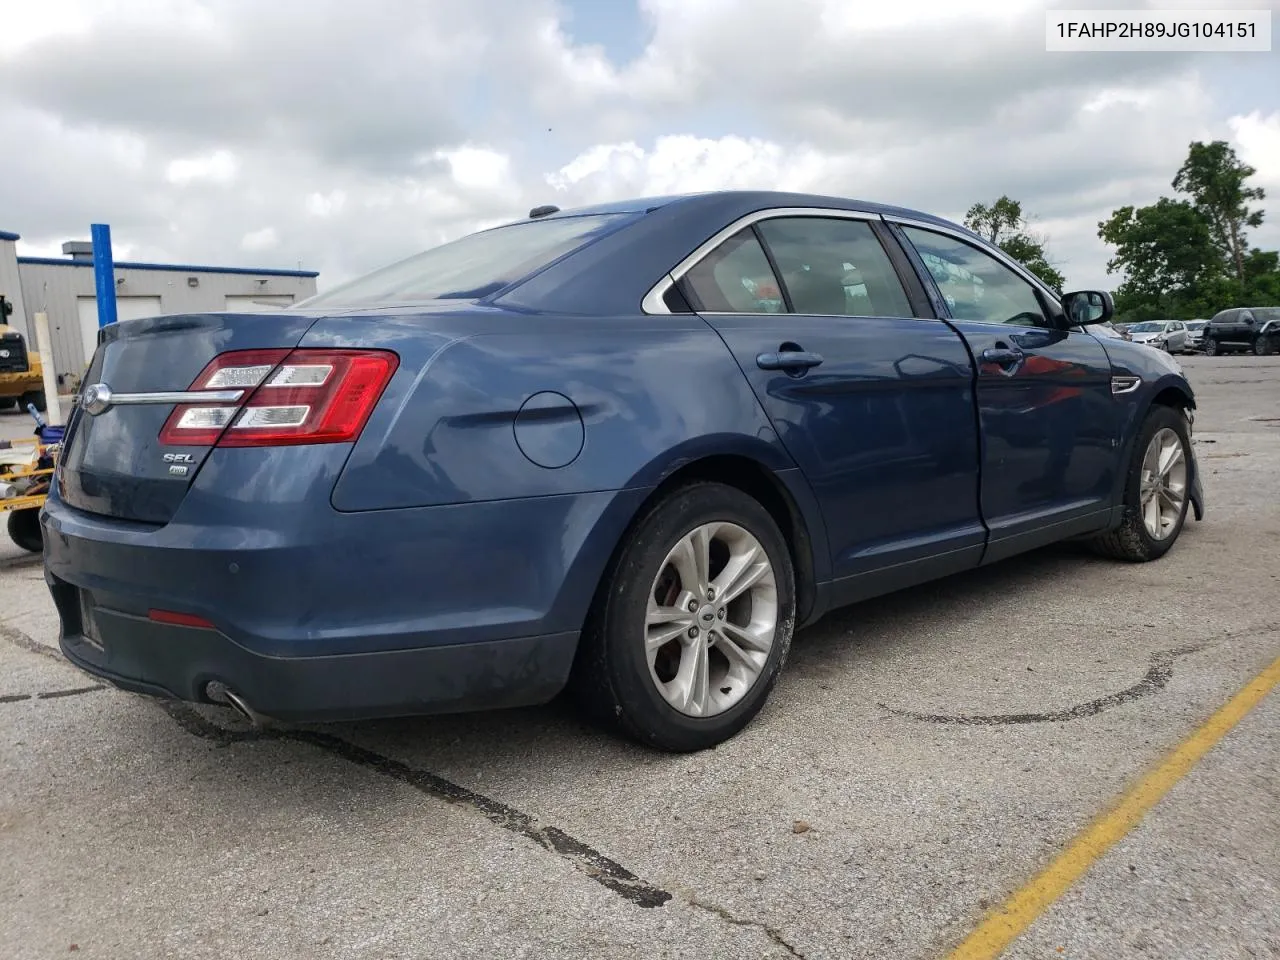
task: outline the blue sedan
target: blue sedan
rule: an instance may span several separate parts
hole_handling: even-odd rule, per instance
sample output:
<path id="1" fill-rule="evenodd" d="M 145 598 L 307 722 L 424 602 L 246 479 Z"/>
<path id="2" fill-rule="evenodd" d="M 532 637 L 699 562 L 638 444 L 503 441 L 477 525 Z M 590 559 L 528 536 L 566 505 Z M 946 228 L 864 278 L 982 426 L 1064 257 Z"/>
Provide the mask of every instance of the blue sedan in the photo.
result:
<path id="1" fill-rule="evenodd" d="M 901 208 L 803 194 L 726 192 L 626 202 L 570 211 L 538 207 L 528 218 L 440 246 L 275 314 L 201 314 L 130 320 L 104 329 L 76 406 L 43 520 L 46 579 L 60 614 L 62 651 L 77 666 L 128 691 L 233 706 L 254 720 L 319 721 L 507 707 L 546 702 L 567 688 L 591 716 L 651 746 L 680 752 L 707 748 L 736 734 L 763 706 L 786 660 L 794 631 L 835 608 L 1077 537 L 1122 561 L 1155 561 L 1174 545 L 1190 509 L 1202 516 L 1201 482 L 1190 440 L 1195 394 L 1170 357 L 1091 330 L 1112 317 L 1111 297 L 1097 290 L 1058 295 L 992 245 L 949 221 Z"/>

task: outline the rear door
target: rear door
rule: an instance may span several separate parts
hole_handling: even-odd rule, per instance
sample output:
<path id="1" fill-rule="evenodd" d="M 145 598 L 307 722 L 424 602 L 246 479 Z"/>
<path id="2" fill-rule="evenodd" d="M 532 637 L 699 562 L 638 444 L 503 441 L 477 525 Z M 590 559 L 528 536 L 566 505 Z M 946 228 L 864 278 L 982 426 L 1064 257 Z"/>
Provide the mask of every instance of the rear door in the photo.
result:
<path id="1" fill-rule="evenodd" d="M 1119 407 L 1111 392 L 1111 364 L 1102 343 L 1084 328 L 1069 328 L 1060 306 L 1010 264 L 959 235 L 923 226 L 899 225 L 900 233 L 931 279 L 954 328 L 965 338 L 977 365 L 977 400 L 983 440 L 981 505 L 991 536 L 984 562 L 991 562 L 1039 545 L 1106 525 L 1118 469 Z"/>
<path id="2" fill-rule="evenodd" d="M 729 346 L 783 441 L 812 486 L 825 516 L 839 603 L 978 564 L 985 536 L 978 510 L 977 469 L 978 442 L 971 389 L 973 369 L 962 339 L 937 319 L 918 319 L 900 273 L 867 215 L 811 211 L 759 215 L 721 243 L 679 280 L 682 292 Z M 900 264 L 921 308 L 928 309 L 922 289 L 903 258 Z"/>

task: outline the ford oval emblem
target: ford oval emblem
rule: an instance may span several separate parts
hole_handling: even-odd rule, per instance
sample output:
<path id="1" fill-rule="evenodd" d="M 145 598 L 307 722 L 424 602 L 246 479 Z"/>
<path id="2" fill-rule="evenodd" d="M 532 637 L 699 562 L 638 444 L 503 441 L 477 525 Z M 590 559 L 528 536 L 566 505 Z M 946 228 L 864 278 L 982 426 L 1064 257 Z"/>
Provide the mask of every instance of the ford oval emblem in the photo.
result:
<path id="1" fill-rule="evenodd" d="M 112 404 L 112 393 L 109 387 L 104 383 L 95 383 L 85 388 L 82 397 L 81 406 L 88 414 L 96 416 L 108 410 Z"/>

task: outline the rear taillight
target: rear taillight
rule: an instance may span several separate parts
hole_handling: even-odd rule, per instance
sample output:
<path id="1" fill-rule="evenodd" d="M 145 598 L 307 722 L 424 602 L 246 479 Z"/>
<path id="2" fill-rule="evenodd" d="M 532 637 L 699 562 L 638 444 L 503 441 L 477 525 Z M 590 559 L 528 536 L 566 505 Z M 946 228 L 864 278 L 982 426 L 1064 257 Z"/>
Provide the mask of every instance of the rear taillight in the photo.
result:
<path id="1" fill-rule="evenodd" d="M 185 403 L 175 407 L 159 435 L 161 444 L 189 446 L 255 446 L 347 442 L 357 438 L 399 363 L 396 354 L 384 350 L 299 349 L 291 350 L 233 351 L 216 356 L 189 387 L 192 392 L 244 390 L 243 396 L 234 402 Z"/>

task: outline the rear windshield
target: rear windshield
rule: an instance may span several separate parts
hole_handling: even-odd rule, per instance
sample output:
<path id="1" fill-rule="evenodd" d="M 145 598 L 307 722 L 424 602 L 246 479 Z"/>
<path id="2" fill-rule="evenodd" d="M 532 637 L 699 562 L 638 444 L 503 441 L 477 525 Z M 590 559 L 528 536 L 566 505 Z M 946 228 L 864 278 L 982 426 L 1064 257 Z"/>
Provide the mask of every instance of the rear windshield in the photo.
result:
<path id="1" fill-rule="evenodd" d="M 522 222 L 472 234 L 426 251 L 296 304 L 298 308 L 361 306 L 434 300 L 475 300 L 488 296 L 523 278 L 627 220 L 627 213 L 555 218 Z"/>

